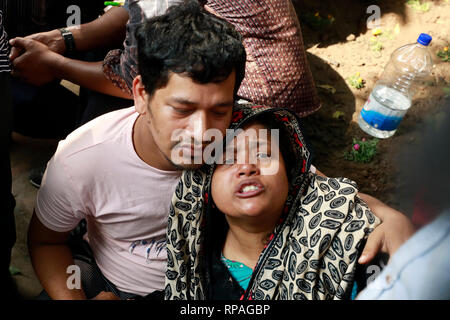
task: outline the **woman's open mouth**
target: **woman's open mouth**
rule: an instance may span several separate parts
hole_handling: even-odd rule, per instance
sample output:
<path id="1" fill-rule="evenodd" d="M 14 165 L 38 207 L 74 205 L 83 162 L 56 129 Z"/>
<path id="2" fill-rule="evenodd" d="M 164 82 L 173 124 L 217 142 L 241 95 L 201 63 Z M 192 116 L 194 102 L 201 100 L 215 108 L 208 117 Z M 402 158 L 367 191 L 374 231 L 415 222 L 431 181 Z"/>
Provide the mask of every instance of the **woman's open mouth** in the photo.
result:
<path id="1" fill-rule="evenodd" d="M 239 184 L 235 192 L 235 196 L 239 197 L 240 198 L 247 198 L 254 197 L 264 192 L 264 186 L 260 183 L 256 181 L 244 181 Z"/>

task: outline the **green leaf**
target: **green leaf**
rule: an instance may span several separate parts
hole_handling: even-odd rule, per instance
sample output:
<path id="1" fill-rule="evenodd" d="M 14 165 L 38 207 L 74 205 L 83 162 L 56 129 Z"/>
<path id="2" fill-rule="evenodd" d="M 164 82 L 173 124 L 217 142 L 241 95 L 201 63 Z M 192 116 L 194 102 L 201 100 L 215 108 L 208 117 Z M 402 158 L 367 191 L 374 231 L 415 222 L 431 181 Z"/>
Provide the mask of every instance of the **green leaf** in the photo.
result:
<path id="1" fill-rule="evenodd" d="M 21 274 L 21 273 L 20 269 L 17 268 L 13 266 L 10 266 L 9 269 L 10 273 L 12 276 L 16 275 Z"/>
<path id="2" fill-rule="evenodd" d="M 332 93 L 333 95 L 336 91 L 336 90 L 333 86 L 326 84 L 322 84 L 324 85 L 317 85 L 318 88 L 321 88 L 326 90 Z"/>
<path id="3" fill-rule="evenodd" d="M 446 86 L 448 87 L 444 87 L 443 90 L 445 94 L 446 99 L 448 97 L 450 97 L 450 86 Z"/>
<path id="4" fill-rule="evenodd" d="M 339 118 L 344 116 L 345 114 L 344 112 L 337 110 L 339 111 L 335 111 L 332 116 L 334 119 L 339 119 Z"/>

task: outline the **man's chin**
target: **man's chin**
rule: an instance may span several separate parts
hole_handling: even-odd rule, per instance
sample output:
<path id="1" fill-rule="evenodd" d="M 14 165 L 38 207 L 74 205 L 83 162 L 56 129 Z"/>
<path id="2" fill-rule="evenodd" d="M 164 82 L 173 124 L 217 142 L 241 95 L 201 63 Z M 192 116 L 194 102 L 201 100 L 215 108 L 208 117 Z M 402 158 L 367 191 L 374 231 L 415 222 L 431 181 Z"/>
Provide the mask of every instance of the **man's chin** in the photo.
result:
<path id="1" fill-rule="evenodd" d="M 192 170 L 199 169 L 204 164 L 175 164 L 175 166 L 181 170 Z"/>
<path id="2" fill-rule="evenodd" d="M 203 163 L 194 162 L 193 159 L 189 159 L 193 161 L 173 161 L 171 158 L 170 161 L 174 167 L 175 166 L 178 170 L 193 170 L 198 169 L 203 166 Z"/>

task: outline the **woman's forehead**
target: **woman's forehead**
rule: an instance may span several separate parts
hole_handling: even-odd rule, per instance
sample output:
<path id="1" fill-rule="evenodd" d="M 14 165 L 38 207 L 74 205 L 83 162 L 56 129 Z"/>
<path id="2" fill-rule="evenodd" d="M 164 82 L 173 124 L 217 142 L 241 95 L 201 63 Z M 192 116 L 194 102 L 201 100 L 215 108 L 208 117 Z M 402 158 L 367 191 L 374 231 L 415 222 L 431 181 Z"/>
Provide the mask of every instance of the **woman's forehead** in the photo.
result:
<path id="1" fill-rule="evenodd" d="M 228 145 L 233 142 L 233 148 L 248 146 L 265 144 L 271 142 L 271 129 L 269 129 L 264 125 L 260 123 L 257 122 L 250 124 L 241 129 L 237 129 L 233 138 L 228 141 Z"/>

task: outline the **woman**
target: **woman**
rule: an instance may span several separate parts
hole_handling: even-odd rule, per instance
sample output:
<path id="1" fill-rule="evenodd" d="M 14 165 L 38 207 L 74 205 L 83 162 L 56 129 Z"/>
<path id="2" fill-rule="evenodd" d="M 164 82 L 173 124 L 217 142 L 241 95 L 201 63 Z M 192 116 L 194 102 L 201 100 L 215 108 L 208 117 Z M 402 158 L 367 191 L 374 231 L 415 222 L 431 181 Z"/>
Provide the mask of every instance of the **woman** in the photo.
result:
<path id="1" fill-rule="evenodd" d="M 323 177 L 310 172 L 310 154 L 301 131 L 298 118 L 291 110 L 257 106 L 242 106 L 234 109 L 232 129 L 257 130 L 264 128 L 280 130 L 280 159 L 272 159 L 272 149 L 267 154 L 256 152 L 257 164 L 251 164 L 247 156 L 244 163 L 234 163 L 209 167 L 200 172 L 185 172 L 176 191 L 178 200 L 174 200 L 170 213 L 168 231 L 168 269 L 166 273 L 166 299 L 173 299 L 338 299 L 350 298 L 356 263 L 363 241 L 379 221 L 357 196 L 357 186 L 353 181 L 343 178 L 336 179 Z M 232 269 L 237 265 L 229 260 L 237 260 L 251 270 L 239 280 L 239 273 Z M 252 137 L 247 146 L 240 149 L 238 141 L 235 151 L 237 155 L 244 150 L 249 153 L 252 142 Z M 279 167 L 274 175 L 262 174 L 270 167 L 270 163 Z M 265 142 L 276 148 L 278 143 L 256 136 L 257 143 Z M 227 141 L 239 140 L 239 134 Z"/>

